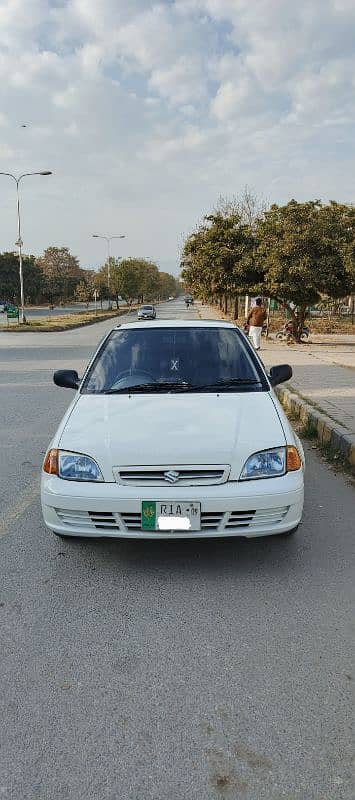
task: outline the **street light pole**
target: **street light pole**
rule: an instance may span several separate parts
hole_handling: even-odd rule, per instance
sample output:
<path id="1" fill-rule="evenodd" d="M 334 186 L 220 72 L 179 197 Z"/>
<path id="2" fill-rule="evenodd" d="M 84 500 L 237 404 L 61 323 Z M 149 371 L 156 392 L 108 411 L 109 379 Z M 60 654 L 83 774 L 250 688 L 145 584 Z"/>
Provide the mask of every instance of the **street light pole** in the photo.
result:
<path id="1" fill-rule="evenodd" d="M 109 303 L 110 301 L 110 257 L 111 259 L 110 250 L 110 244 L 111 240 L 116 239 L 121 239 L 125 238 L 125 235 L 115 235 L 109 236 L 96 234 L 92 234 L 92 238 L 100 238 L 106 240 L 107 244 L 108 269 L 107 274 L 107 283 L 109 295 Z"/>
<path id="2" fill-rule="evenodd" d="M 110 256 L 111 258 L 110 249 L 110 239 L 111 238 L 107 237 L 107 245 L 108 265 L 108 271 L 107 276 L 108 288 L 110 294 Z"/>
<path id="3" fill-rule="evenodd" d="M 20 204 L 19 185 L 21 180 L 25 177 L 36 175 L 44 176 L 51 175 L 52 171 L 43 171 L 39 172 L 35 172 L 22 174 L 17 178 L 13 175 L 9 173 L 0 172 L 0 175 L 4 175 L 13 179 L 16 184 L 17 206 L 17 216 L 18 238 L 15 244 L 18 248 L 19 266 L 20 290 L 21 323 L 24 323 L 25 319 L 24 310 L 24 293 L 23 276 L 22 253 L 23 242 L 21 236 L 21 227 Z"/>

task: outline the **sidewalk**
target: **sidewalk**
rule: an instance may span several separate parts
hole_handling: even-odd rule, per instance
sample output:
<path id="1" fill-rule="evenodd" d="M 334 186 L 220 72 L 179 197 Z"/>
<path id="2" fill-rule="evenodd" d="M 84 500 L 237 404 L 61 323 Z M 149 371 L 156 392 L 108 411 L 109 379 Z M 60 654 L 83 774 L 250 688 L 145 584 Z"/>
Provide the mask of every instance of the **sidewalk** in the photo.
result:
<path id="1" fill-rule="evenodd" d="M 291 410 L 305 422 L 310 421 L 317 430 L 321 442 L 331 442 L 335 448 L 341 450 L 355 465 L 355 336 L 349 336 L 349 343 L 341 336 L 341 344 L 336 336 L 334 342 L 329 335 L 323 337 L 319 335 L 313 344 L 288 345 L 270 338 L 267 340 L 262 337 L 262 348 L 259 355 L 267 368 L 280 363 L 289 363 L 293 370 L 292 380 L 277 389 L 281 401 L 286 408 Z M 217 319 L 223 317 L 217 309 L 199 304 L 197 308 L 202 319 Z"/>

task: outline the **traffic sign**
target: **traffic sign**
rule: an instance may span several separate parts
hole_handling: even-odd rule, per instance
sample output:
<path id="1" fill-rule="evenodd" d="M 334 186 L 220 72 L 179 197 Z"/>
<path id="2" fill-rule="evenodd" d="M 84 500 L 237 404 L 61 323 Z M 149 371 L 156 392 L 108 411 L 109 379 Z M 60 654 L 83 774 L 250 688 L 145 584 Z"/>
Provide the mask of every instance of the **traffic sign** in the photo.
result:
<path id="1" fill-rule="evenodd" d="M 7 319 L 19 319 L 19 309 L 16 307 L 12 307 L 14 308 L 8 308 L 7 311 Z"/>

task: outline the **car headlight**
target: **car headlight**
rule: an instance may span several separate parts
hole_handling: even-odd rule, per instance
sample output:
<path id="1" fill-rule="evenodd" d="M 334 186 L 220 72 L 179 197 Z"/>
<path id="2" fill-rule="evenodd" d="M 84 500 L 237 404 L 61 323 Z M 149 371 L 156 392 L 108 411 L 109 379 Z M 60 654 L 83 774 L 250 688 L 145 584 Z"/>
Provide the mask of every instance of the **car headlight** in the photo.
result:
<path id="1" fill-rule="evenodd" d="M 284 475 L 286 472 L 295 471 L 302 467 L 302 463 L 301 458 L 296 447 L 292 446 L 287 446 L 258 452 L 249 457 L 245 463 L 240 476 L 240 480 L 247 480 L 276 477 Z"/>
<path id="2" fill-rule="evenodd" d="M 43 470 L 50 474 L 54 474 L 63 479 L 77 481 L 103 481 L 103 477 L 99 467 L 93 458 L 83 454 L 53 449 L 47 453 L 43 466 Z"/>

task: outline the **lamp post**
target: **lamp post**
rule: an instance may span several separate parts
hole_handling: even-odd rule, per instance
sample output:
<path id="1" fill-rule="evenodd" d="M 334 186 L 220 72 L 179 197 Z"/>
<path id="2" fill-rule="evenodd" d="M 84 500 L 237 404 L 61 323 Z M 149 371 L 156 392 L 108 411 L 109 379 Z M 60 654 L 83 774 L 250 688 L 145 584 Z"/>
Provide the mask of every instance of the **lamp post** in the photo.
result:
<path id="1" fill-rule="evenodd" d="M 125 235 L 115 235 L 109 236 L 96 234 L 92 234 L 92 238 L 97 238 L 104 239 L 107 243 L 107 258 L 108 266 L 107 283 L 109 295 L 110 299 L 110 258 L 111 258 L 110 251 L 110 244 L 111 240 L 116 239 L 121 239 L 125 238 Z"/>
<path id="2" fill-rule="evenodd" d="M 13 179 L 16 183 L 17 205 L 18 238 L 15 244 L 18 248 L 19 266 L 20 287 L 21 307 L 21 323 L 24 323 L 25 318 L 24 315 L 24 296 L 23 277 L 22 254 L 22 249 L 23 243 L 21 235 L 20 199 L 19 188 L 20 181 L 25 177 L 36 175 L 45 176 L 51 175 L 52 171 L 44 170 L 46 171 L 26 173 L 21 175 L 17 178 L 13 174 L 2 172 L 0 172 L 0 175 L 4 175 Z"/>

